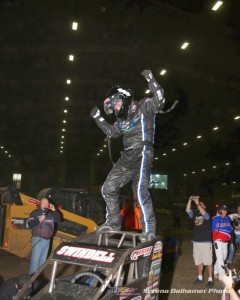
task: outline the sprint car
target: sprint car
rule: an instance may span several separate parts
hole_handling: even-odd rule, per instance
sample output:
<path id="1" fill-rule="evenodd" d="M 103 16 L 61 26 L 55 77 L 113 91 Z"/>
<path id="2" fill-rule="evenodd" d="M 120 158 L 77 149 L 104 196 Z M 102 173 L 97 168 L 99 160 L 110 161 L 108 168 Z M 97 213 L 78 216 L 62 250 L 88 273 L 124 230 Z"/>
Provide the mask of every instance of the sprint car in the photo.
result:
<path id="1" fill-rule="evenodd" d="M 34 274 L 30 280 L 17 295 L 14 299 L 19 299 L 50 263 L 52 267 L 50 282 L 31 298 L 33 300 L 47 299 L 66 300 L 77 299 L 95 300 L 100 299 L 104 300 L 108 299 L 157 300 L 160 278 L 162 255 L 162 242 L 159 236 L 153 240 L 143 243 L 139 241 L 140 234 L 135 232 L 115 231 L 107 231 L 105 232 L 94 232 L 80 237 L 69 242 L 65 242 L 59 245 L 40 269 Z M 81 266 L 81 271 L 61 278 L 56 278 L 57 271 L 59 264 L 69 264 Z"/>

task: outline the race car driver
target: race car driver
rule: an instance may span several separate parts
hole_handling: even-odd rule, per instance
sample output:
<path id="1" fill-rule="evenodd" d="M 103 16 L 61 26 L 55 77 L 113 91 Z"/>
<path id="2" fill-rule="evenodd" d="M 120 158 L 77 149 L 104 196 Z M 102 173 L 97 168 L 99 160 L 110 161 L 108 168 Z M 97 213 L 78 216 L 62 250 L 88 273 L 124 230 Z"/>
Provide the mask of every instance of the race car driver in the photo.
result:
<path id="1" fill-rule="evenodd" d="M 163 90 L 156 81 L 150 70 L 145 70 L 141 73 L 148 82 L 149 89 L 153 94 L 152 98 L 148 97 L 143 99 L 139 102 L 133 101 L 134 95 L 130 89 L 120 86 L 114 86 L 107 94 L 104 103 L 104 110 L 107 115 L 115 112 L 116 122 L 112 125 L 107 122 L 101 115 L 98 107 L 94 107 L 89 114 L 95 121 L 98 127 L 106 134 L 108 138 L 114 138 L 123 136 L 123 144 L 124 148 L 119 159 L 114 165 L 102 187 L 102 194 L 105 200 L 107 213 L 106 216 L 106 222 L 98 228 L 99 231 L 106 230 L 120 230 L 121 226 L 118 193 L 119 189 L 132 180 L 134 195 L 138 199 L 141 210 L 141 218 L 143 228 L 141 242 L 152 240 L 156 234 L 156 221 L 151 198 L 148 189 L 151 168 L 154 155 L 154 149 L 155 117 L 157 113 L 161 111 L 165 103 L 165 99 L 163 94 Z"/>

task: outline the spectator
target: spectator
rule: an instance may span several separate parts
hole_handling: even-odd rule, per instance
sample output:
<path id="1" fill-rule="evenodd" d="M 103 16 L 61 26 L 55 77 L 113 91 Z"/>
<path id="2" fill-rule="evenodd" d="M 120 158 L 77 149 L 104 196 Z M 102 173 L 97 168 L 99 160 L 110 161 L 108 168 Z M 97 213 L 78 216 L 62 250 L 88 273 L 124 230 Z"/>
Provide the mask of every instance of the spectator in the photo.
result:
<path id="1" fill-rule="evenodd" d="M 163 233 L 164 237 L 163 242 L 163 250 L 162 263 L 162 267 L 163 271 L 167 272 L 169 271 L 173 271 L 175 261 L 176 261 L 178 254 L 178 240 L 174 237 L 171 235 L 171 231 L 169 229 L 165 229 Z"/>
<path id="2" fill-rule="evenodd" d="M 227 211 L 228 209 L 226 205 L 222 205 L 218 211 L 216 216 L 213 217 L 212 222 L 212 233 L 216 257 L 216 261 L 214 267 L 214 274 L 219 276 L 219 280 L 222 280 L 223 271 L 222 266 L 227 258 L 228 248 L 228 243 L 231 239 L 231 234 L 232 230 L 231 221 L 227 216 Z"/>
<path id="3" fill-rule="evenodd" d="M 142 230 L 142 226 L 140 220 L 141 213 L 139 205 L 137 201 L 133 197 L 132 200 L 128 202 L 124 202 L 123 208 L 122 209 L 120 213 L 121 217 L 121 221 L 123 230 L 138 230 L 138 231 Z"/>
<path id="4" fill-rule="evenodd" d="M 27 222 L 27 226 L 32 230 L 32 252 L 30 268 L 29 274 L 31 275 L 35 273 L 40 266 L 44 263 L 47 257 L 49 249 L 50 244 L 50 240 L 54 233 L 54 223 L 60 222 L 60 216 L 53 204 L 49 204 L 48 198 L 41 199 L 39 208 L 31 212 L 30 216 Z"/>
<path id="5" fill-rule="evenodd" d="M 173 213 L 174 224 L 173 227 L 178 228 L 180 228 L 181 227 L 180 222 L 180 213 L 179 209 L 177 210 Z"/>
<path id="6" fill-rule="evenodd" d="M 227 299 L 225 294 L 227 293 L 230 294 L 231 300 L 239 300 L 240 298 L 237 293 L 234 289 L 234 282 L 232 276 L 232 272 L 233 271 L 229 270 L 229 275 L 228 275 L 224 272 L 222 276 L 222 282 L 224 283 L 225 287 L 225 288 L 223 292 L 222 299 L 223 300 Z"/>
<path id="7" fill-rule="evenodd" d="M 1 285 L 0 290 L 0 299 L 3 300 L 12 300 L 13 298 L 18 292 L 25 284 L 31 277 L 30 275 L 22 275 L 17 278 L 14 278 L 10 279 Z M 30 288 L 26 291 L 25 296 L 25 297 L 29 296 L 32 292 L 32 289 Z"/>
<path id="8" fill-rule="evenodd" d="M 207 266 L 208 272 L 208 281 L 207 285 L 209 288 L 213 287 L 213 278 L 212 255 L 212 248 L 211 225 L 211 219 L 208 212 L 206 211 L 206 207 L 204 203 L 199 201 L 199 196 L 190 196 L 186 207 L 186 211 L 191 219 L 193 219 L 194 223 L 193 230 L 193 236 L 192 240 L 193 244 L 193 256 L 195 264 L 198 270 L 198 277 L 194 283 L 195 284 L 200 284 L 204 282 L 203 275 L 203 270 L 204 266 Z M 197 209 L 192 211 L 191 206 L 192 202 L 195 202 Z"/>
<path id="9" fill-rule="evenodd" d="M 234 245 L 233 243 L 230 244 L 228 257 L 227 261 L 228 263 L 232 263 L 234 255 L 236 248 L 234 247 L 239 247 L 240 243 L 240 205 L 238 205 L 237 208 L 237 212 L 233 214 L 228 215 L 228 216 L 232 221 L 233 226 L 234 226 L 235 241 Z"/>

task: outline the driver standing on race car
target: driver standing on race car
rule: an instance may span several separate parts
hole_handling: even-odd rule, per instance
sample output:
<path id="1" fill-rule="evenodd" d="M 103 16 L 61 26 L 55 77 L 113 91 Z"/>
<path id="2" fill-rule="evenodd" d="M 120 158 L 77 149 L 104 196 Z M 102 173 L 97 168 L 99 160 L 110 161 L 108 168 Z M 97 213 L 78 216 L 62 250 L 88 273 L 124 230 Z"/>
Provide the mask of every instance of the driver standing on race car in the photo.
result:
<path id="1" fill-rule="evenodd" d="M 132 179 L 134 195 L 138 199 L 141 210 L 141 221 L 143 228 L 141 241 L 144 242 L 148 240 L 152 240 L 156 234 L 156 221 L 151 198 L 148 189 L 151 168 L 154 155 L 155 115 L 164 108 L 165 100 L 163 90 L 154 78 L 151 70 L 143 70 L 142 74 L 147 81 L 150 90 L 153 94 L 152 98 L 148 97 L 143 99 L 139 102 L 133 101 L 134 96 L 131 90 L 122 86 L 115 86 L 108 91 L 104 104 L 104 110 L 107 115 L 115 112 L 116 122 L 112 125 L 107 122 L 100 114 L 99 108 L 95 107 L 91 110 L 90 115 L 95 121 L 98 127 L 106 134 L 108 138 L 115 138 L 123 135 L 123 144 L 124 148 L 119 159 L 114 165 L 102 187 L 102 194 L 105 200 L 107 213 L 106 216 L 106 222 L 98 228 L 99 231 L 110 230 L 117 231 L 121 229 L 120 213 L 118 195 L 118 190 Z"/>

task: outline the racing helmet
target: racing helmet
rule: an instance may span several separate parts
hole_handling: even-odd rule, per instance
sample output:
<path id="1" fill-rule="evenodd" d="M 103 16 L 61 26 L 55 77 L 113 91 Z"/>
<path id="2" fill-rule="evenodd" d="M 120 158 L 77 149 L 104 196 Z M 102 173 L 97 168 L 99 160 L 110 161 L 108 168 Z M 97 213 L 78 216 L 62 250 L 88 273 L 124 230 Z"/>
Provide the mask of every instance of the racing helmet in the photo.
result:
<path id="1" fill-rule="evenodd" d="M 108 91 L 106 95 L 107 99 L 104 102 L 104 110 L 107 115 L 113 113 L 115 105 L 119 102 L 121 101 L 122 105 L 120 109 L 116 114 L 116 117 L 123 119 L 126 119 L 129 109 L 131 103 L 134 97 L 134 95 L 131 89 L 118 85 L 113 87 Z"/>

